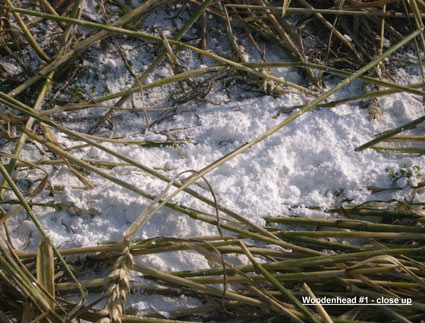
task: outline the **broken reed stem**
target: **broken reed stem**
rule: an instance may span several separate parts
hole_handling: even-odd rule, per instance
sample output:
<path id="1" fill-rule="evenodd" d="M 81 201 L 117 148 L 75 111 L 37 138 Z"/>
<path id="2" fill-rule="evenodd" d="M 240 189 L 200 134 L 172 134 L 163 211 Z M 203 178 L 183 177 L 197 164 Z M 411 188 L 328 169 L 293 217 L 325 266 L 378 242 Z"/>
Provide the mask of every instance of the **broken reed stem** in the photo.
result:
<path id="1" fill-rule="evenodd" d="M 285 239 L 292 242 L 297 242 L 303 245 L 310 246 L 311 248 L 325 250 L 332 250 L 337 251 L 335 250 L 346 251 L 359 251 L 365 249 L 361 246 L 358 246 L 324 240 L 316 238 L 309 237 L 298 235 L 293 235 L 291 236 L 285 236 Z M 277 232 L 273 232 L 278 236 Z"/>
<path id="2" fill-rule="evenodd" d="M 56 12 L 56 11 L 54 7 L 46 0 L 39 0 L 40 4 L 47 10 L 52 14 L 58 16 L 60 15 Z M 64 22 L 58 21 L 57 23 L 64 31 L 66 28 L 66 24 Z"/>
<path id="3" fill-rule="evenodd" d="M 165 253 L 180 251 L 194 250 L 193 249 L 190 244 L 185 244 L 186 238 L 184 241 L 178 242 L 157 242 L 154 246 L 143 244 L 133 244 L 129 246 L 132 256 L 143 255 Z M 94 258 L 104 259 L 105 258 L 114 258 L 114 255 L 122 249 L 122 243 L 113 243 L 115 244 L 100 245 L 96 246 L 75 248 L 63 249 L 59 249 L 59 251 L 63 256 L 72 255 L 82 255 L 95 254 Z M 213 250 L 212 247 L 216 249 L 221 253 L 235 253 L 242 254 L 243 252 L 238 245 L 238 240 L 228 240 L 224 241 L 214 241 L 206 243 L 196 242 L 208 250 Z M 264 256 L 283 257 L 289 257 L 294 254 L 266 248 L 254 247 L 249 246 L 249 249 L 252 254 Z M 26 252 L 17 250 L 16 253 L 22 260 L 36 258 L 36 252 Z M 228 239 L 232 239 L 232 236 L 224 236 Z M 191 239 L 186 240 L 191 241 Z"/>
<path id="4" fill-rule="evenodd" d="M 404 289 L 419 288 L 420 284 L 413 282 L 390 281 L 388 280 L 371 280 L 372 283 L 381 286 L 386 287 L 397 288 L 402 290 Z M 84 281 L 80 281 L 81 285 L 86 289 L 103 288 L 105 285 L 105 278 L 100 278 Z M 69 291 L 78 289 L 75 283 L 66 282 L 64 283 L 59 283 L 55 284 L 56 291 Z M 348 283 L 363 285 L 366 283 L 360 279 L 352 278 L 344 278 L 344 281 Z M 201 277 L 200 273 L 197 277 Z"/>
<path id="5" fill-rule="evenodd" d="M 308 308 L 307 308 L 287 289 L 282 285 L 276 277 L 268 272 L 262 265 L 258 263 L 243 242 L 240 242 L 240 245 L 246 255 L 252 263 L 257 272 L 264 276 L 265 280 L 268 281 L 272 284 L 281 292 L 283 296 L 294 304 L 299 311 L 305 315 L 308 320 L 312 322 L 319 323 L 320 321 L 315 315 L 310 312 Z"/>
<path id="6" fill-rule="evenodd" d="M 395 136 L 385 140 L 386 141 L 425 141 L 425 136 Z"/>
<path id="7" fill-rule="evenodd" d="M 406 19 L 412 17 L 414 17 L 415 13 L 409 13 L 407 14 L 402 12 L 388 11 L 385 12 L 379 11 L 344 10 L 332 9 L 304 8 L 288 7 L 285 14 L 305 14 L 307 15 L 316 13 L 319 14 L 340 15 L 355 16 L 371 16 L 387 18 L 395 18 Z M 270 6 L 265 7 L 257 5 L 248 5 L 230 4 L 226 4 L 227 7 L 231 7 L 237 9 L 249 9 L 257 11 L 271 10 L 272 11 L 278 13 L 282 10 L 282 8 Z M 252 13 L 239 10 L 238 11 L 239 14 L 243 14 Z M 425 18 L 425 14 L 420 13 L 421 18 Z"/>
<path id="8" fill-rule="evenodd" d="M 133 87 L 127 90 L 120 91 L 103 97 L 91 100 L 90 103 L 94 104 L 99 103 L 113 99 L 118 98 L 137 92 L 141 90 L 149 89 L 172 83 L 175 83 L 180 81 L 189 79 L 193 77 L 200 76 L 208 73 L 217 72 L 224 68 L 221 66 L 213 66 L 211 67 L 201 68 L 173 75 L 151 83 L 146 84 L 142 84 L 140 88 L 136 87 Z"/>
<path id="9" fill-rule="evenodd" d="M 23 21 L 20 17 L 17 11 L 13 11 L 11 10 L 14 17 L 25 37 L 29 43 L 35 51 L 39 57 L 45 61 L 45 62 L 49 63 L 51 60 L 48 56 L 41 48 L 31 33 L 28 29 Z M 12 0 L 5 0 L 9 8 L 11 8 L 16 9 L 11 1 Z"/>
<path id="10" fill-rule="evenodd" d="M 326 311 L 320 303 L 316 304 L 318 305 L 315 305 L 316 308 L 322 318 L 323 322 L 326 323 L 333 323 L 332 319 L 330 317 Z M 306 283 L 303 283 L 303 288 L 307 293 L 309 296 L 315 299 L 317 298 L 316 296 L 310 288 Z"/>
<path id="11" fill-rule="evenodd" d="M 168 283 L 174 284 L 185 287 L 200 293 L 215 296 L 221 298 L 223 295 L 223 291 L 219 289 L 195 282 L 191 281 L 191 280 L 175 276 L 174 275 L 157 270 L 137 265 L 133 265 L 132 270 L 139 272 L 146 276 L 153 277 L 160 280 L 164 281 Z M 241 295 L 235 292 L 226 291 L 223 296 L 227 299 L 238 301 L 245 304 L 261 308 L 271 308 L 268 304 L 256 299 L 249 297 Z M 223 280 L 221 277 L 221 284 Z"/>
<path id="12" fill-rule="evenodd" d="M 286 231 L 279 231 L 278 236 L 291 238 L 292 237 L 303 236 L 307 237 L 336 238 L 354 238 L 377 239 L 383 239 L 406 240 L 425 240 L 425 234 L 421 233 L 391 232 L 352 232 L 330 231 L 294 231 L 290 232 Z"/>
<path id="13" fill-rule="evenodd" d="M 338 213 L 344 215 L 370 216 L 382 217 L 387 218 L 398 218 L 402 219 L 411 218 L 419 218 L 419 215 L 412 211 L 408 210 L 386 209 L 380 209 L 377 207 L 384 207 L 387 205 L 376 205 L 375 208 L 371 206 L 364 205 L 363 207 L 353 206 L 341 208 L 330 209 L 329 211 Z"/>
<path id="14" fill-rule="evenodd" d="M 376 146 L 372 146 L 369 148 L 379 151 L 393 151 L 402 153 L 417 154 L 424 154 L 425 152 L 425 148 L 405 147 L 388 147 Z"/>
<path id="15" fill-rule="evenodd" d="M 409 1 L 410 6 L 412 11 L 414 14 L 415 25 L 418 27 L 422 27 L 424 26 L 420 10 L 419 9 L 416 0 L 411 0 L 413 1 Z M 415 39 L 416 50 L 422 77 L 422 81 L 424 81 L 425 83 L 425 73 L 421 55 L 419 48 Z M 421 42 L 423 52 L 424 50 L 425 52 L 425 38 L 423 34 L 421 34 L 418 36 Z M 425 96 L 424 99 L 425 101 Z"/>
<path id="16" fill-rule="evenodd" d="M 264 219 L 271 223 L 279 223 L 295 225 L 308 225 L 321 226 L 342 228 L 347 229 L 367 231 L 388 232 L 410 232 L 425 233 L 425 228 L 420 226 L 410 226 L 402 225 L 384 224 L 374 223 L 365 221 L 357 220 L 335 219 L 337 220 L 319 219 L 310 218 L 276 217 L 268 217 Z"/>
<path id="17" fill-rule="evenodd" d="M 387 273 L 396 269 L 396 265 L 390 265 L 383 267 L 376 267 L 345 270 L 324 270 L 312 272 L 310 271 L 306 272 L 288 273 L 276 273 L 271 276 L 278 281 L 287 282 L 298 282 L 315 281 L 322 282 L 326 280 L 334 280 L 338 277 L 349 277 L 357 275 L 380 274 Z M 228 284 L 234 284 L 248 282 L 252 280 L 256 282 L 268 282 L 270 278 L 266 278 L 262 275 L 249 275 L 248 278 L 243 276 L 232 276 L 228 275 Z M 221 276 L 217 277 L 213 277 L 209 276 L 204 278 L 190 278 L 190 281 L 202 284 L 223 284 L 223 279 Z"/>
<path id="18" fill-rule="evenodd" d="M 70 103 L 72 104 L 67 104 L 63 106 L 60 106 L 56 108 L 47 109 L 40 111 L 41 115 L 46 115 L 57 113 L 55 112 L 75 111 L 93 108 L 95 107 L 100 108 L 108 109 L 112 109 L 120 111 L 137 112 L 159 112 L 168 111 L 174 109 L 171 107 L 157 108 L 151 109 L 139 108 L 117 107 L 110 105 L 106 105 L 91 103 Z"/>
<path id="19" fill-rule="evenodd" d="M 116 167 L 130 167 L 134 166 L 128 163 L 111 162 L 107 161 L 96 160 L 80 159 L 85 162 L 86 162 L 95 166 L 99 166 L 104 167 L 110 169 L 112 169 Z M 64 164 L 64 163 L 63 159 L 53 159 L 49 160 L 40 160 L 35 163 L 37 165 L 55 165 Z M 21 162 L 17 162 L 16 164 L 16 168 L 28 167 L 27 166 L 27 165 Z M 166 146 L 168 144 L 162 144 L 158 143 L 158 145 L 162 146 L 162 145 Z M 140 143 L 136 143 L 139 145 L 143 146 L 140 141 Z"/>
<path id="20" fill-rule="evenodd" d="M 424 256 L 425 254 L 425 247 L 418 248 L 397 248 L 374 250 L 349 253 L 319 256 L 307 257 L 279 261 L 263 264 L 263 267 L 270 271 L 287 270 L 296 270 L 300 268 L 309 267 L 326 266 L 341 263 L 354 262 L 373 257 L 385 255 L 397 256 L 404 255 L 412 257 L 417 255 Z M 204 269 L 202 270 L 197 270 L 177 272 L 173 272 L 173 275 L 181 277 L 191 277 L 211 275 L 219 275 L 222 273 L 222 269 Z M 251 265 L 245 265 L 243 266 L 238 266 L 237 269 L 242 272 L 252 272 L 256 269 Z"/>
<path id="21" fill-rule="evenodd" d="M 416 119 L 401 126 L 386 132 L 385 133 L 366 143 L 356 148 L 355 151 L 362 151 L 372 146 L 397 134 L 403 131 L 411 129 L 415 127 L 419 124 L 425 121 L 425 116 L 423 116 Z"/>
<path id="22" fill-rule="evenodd" d="M 231 225 L 224 223 L 220 223 L 220 226 L 224 229 L 232 231 L 258 240 L 262 240 L 267 242 L 273 244 L 286 248 L 292 249 L 306 254 L 322 255 L 323 253 L 310 249 L 295 245 L 281 240 L 276 238 L 270 232 L 268 236 L 262 235 L 262 231 L 266 231 L 265 229 L 257 233 L 253 232 Z M 216 220 L 208 217 L 199 213 L 191 212 L 188 215 L 192 218 L 198 220 L 217 226 L 218 225 Z"/>
<path id="23" fill-rule="evenodd" d="M 403 90 L 393 89 L 387 89 L 385 90 L 380 90 L 368 92 L 363 94 L 354 96 L 332 101 L 325 103 L 319 104 L 318 107 L 332 108 L 344 103 L 352 101 L 363 100 L 367 99 L 376 98 L 393 94 L 403 92 Z M 413 84 L 409 84 L 408 87 L 416 89 L 418 88 L 422 88 L 423 87 L 423 83 L 417 83 Z"/>
<path id="24" fill-rule="evenodd" d="M 417 288 L 421 286 L 418 283 L 412 282 L 389 281 L 379 280 L 371 280 L 372 283 L 382 286 L 395 288 L 406 289 L 413 288 Z M 357 279 L 345 278 L 344 280 L 349 283 L 360 284 L 365 284 L 363 280 Z"/>
<path id="25" fill-rule="evenodd" d="M 322 65 L 306 62 L 263 62 L 252 62 L 244 64 L 244 65 L 255 68 L 266 67 L 295 67 L 310 68 L 324 71 L 330 74 L 347 77 L 351 75 L 352 73 L 348 71 L 341 70 L 328 66 Z M 369 83 L 387 87 L 393 89 L 397 89 L 401 92 L 405 92 L 414 94 L 422 96 L 425 95 L 425 92 L 416 88 L 423 87 L 423 83 L 417 84 L 414 86 L 406 85 L 402 85 L 394 83 L 388 81 L 384 81 L 378 78 L 374 78 L 369 76 L 360 76 L 357 78 Z"/>

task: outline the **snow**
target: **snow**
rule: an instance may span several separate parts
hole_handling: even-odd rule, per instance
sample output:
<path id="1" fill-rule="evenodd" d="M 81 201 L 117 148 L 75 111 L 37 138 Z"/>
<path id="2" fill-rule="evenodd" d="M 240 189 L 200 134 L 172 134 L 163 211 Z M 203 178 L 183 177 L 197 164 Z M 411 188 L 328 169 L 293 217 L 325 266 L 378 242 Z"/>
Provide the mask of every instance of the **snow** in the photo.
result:
<path id="1" fill-rule="evenodd" d="M 425 175 L 419 170 L 412 179 L 401 177 L 394 182 L 387 170 L 396 170 L 417 166 L 425 170 L 425 156 L 406 155 L 378 152 L 371 149 L 355 153 L 354 148 L 372 139 L 376 135 L 424 115 L 424 105 L 413 96 L 403 93 L 379 98 L 379 104 L 383 112 L 382 119 L 369 121 L 367 109 L 363 109 L 360 102 L 342 104 L 334 108 L 316 108 L 301 116 L 270 137 L 220 166 L 206 176 L 214 191 L 220 204 L 242 215 L 257 224 L 264 224 L 265 216 L 282 216 L 290 214 L 321 216 L 329 216 L 321 211 L 311 211 L 310 206 L 324 210 L 345 201 L 360 203 L 370 200 L 403 200 L 410 197 L 410 187 Z M 184 143 L 177 146 L 149 147 L 107 143 L 103 145 L 151 168 L 157 168 L 170 178 L 186 170 L 199 170 L 262 134 L 289 116 L 280 109 L 302 105 L 312 99 L 290 91 L 281 97 L 272 97 L 237 86 L 230 90 L 215 86 L 210 94 L 202 101 L 185 103 L 169 116 L 146 131 L 143 113 L 125 112 L 112 120 L 112 131 L 104 128 L 95 135 L 136 141 L 151 140 L 167 141 L 169 137 Z M 34 201 L 68 202 L 72 206 L 65 210 L 34 206 L 34 211 L 55 244 L 62 248 L 93 245 L 99 242 L 118 241 L 150 201 L 95 174 L 84 174 L 96 187 L 91 190 L 81 190 L 82 183 L 64 166 L 43 166 L 49 173 L 49 186 L 64 185 L 63 191 L 42 192 Z M 94 46 L 83 59 L 82 65 L 87 67 L 74 82 L 95 97 L 127 89 L 134 83 L 118 55 L 105 52 Z M 153 217 L 138 235 L 137 239 L 147 239 L 159 236 L 182 238 L 193 236 L 217 235 L 217 228 L 192 219 L 169 209 L 164 208 Z M 136 257 L 136 263 L 165 271 L 183 270 L 209 267 L 208 260 L 195 252 L 176 252 Z M 34 251 L 41 237 L 32 223 L 21 213 L 7 221 L 15 247 Z M 167 184 L 133 167 L 115 167 L 110 173 L 129 184 L 154 194 L 159 194 Z M 174 298 L 152 296 L 147 300 L 142 292 L 138 291 L 130 297 L 129 303 L 136 311 L 145 311 L 153 303 L 160 312 L 179 308 L 179 304 L 198 304 L 196 300 L 184 297 Z M 155 57 L 155 48 L 151 46 L 132 46 L 137 43 L 130 39 L 119 39 L 137 74 L 146 69 Z M 87 132 L 95 120 L 93 116 L 104 114 L 107 110 L 100 108 L 62 114 L 64 124 L 74 130 Z M 77 158 L 107 161 L 118 160 L 95 148 L 83 147 L 71 151 Z M 145 101 L 150 104 L 166 97 L 175 86 L 165 86 L 144 91 Z M 185 193 L 181 193 L 172 201 L 210 213 L 215 211 Z M 24 159 L 35 161 L 48 154 L 38 143 L 28 143 L 22 153 Z M 363 83 L 356 81 L 336 94 L 334 98 L 358 95 L 363 91 Z M 223 35 L 210 36 L 210 46 L 221 55 L 229 55 L 229 49 L 224 46 Z M 274 69 L 274 73 L 292 82 L 300 82 L 303 76 L 294 69 Z M 163 63 L 146 82 L 150 82 L 173 75 L 169 65 Z M 40 173 L 19 169 L 13 174 L 15 179 L 25 179 L 32 182 L 40 177 Z M 190 68 L 202 66 L 195 54 L 184 51 L 180 55 Z M 63 146 L 69 148 L 80 144 L 55 131 L 56 136 Z M 126 107 L 142 107 L 141 94 L 134 94 L 133 98 L 126 103 Z M 83 17 L 101 21 L 96 10 L 85 10 Z M 373 194 L 369 187 L 385 188 L 396 187 L 405 189 L 387 191 Z M 408 73 L 409 82 L 420 81 L 418 68 Z M 326 81 L 327 90 L 342 80 L 330 77 Z M 258 61 L 258 56 L 245 44 L 250 61 Z M 277 60 L 285 60 L 277 50 L 269 54 Z M 415 201 L 425 202 L 424 194 L 420 192 L 414 197 Z M 5 200 L 14 198 L 12 192 L 7 192 Z M 203 195 L 210 196 L 209 192 L 196 187 Z M 4 149 L 11 152 L 13 144 L 5 145 Z M 150 17 L 145 25 L 152 19 L 159 23 L 158 17 Z M 149 115 L 151 122 L 160 115 Z M 416 132 L 423 133 L 423 124 Z M 400 77 L 406 71 L 400 70 Z"/>

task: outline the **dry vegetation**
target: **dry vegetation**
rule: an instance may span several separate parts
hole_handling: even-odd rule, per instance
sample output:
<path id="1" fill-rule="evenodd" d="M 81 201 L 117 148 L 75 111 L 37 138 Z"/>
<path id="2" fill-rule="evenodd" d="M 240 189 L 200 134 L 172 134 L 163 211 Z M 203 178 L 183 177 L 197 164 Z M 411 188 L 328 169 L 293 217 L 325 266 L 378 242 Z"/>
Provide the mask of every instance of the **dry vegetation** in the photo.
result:
<path id="1" fill-rule="evenodd" d="M 236 1 L 185 1 L 193 16 L 170 40 L 161 32 L 157 36 L 137 31 L 144 18 L 166 6 L 180 14 L 176 6 L 179 1 L 146 1 L 133 11 L 121 0 L 99 2 L 98 10 L 104 14 L 105 24 L 81 20 L 81 1 L 6 1 L 0 7 L 0 52 L 20 67 L 21 75 L 12 75 L 0 65 L 0 100 L 1 104 L 0 127 L 2 143 L 14 141 L 14 154 L 1 153 L 2 188 L 0 263 L 0 322 L 58 322 L 82 320 L 108 322 L 181 322 L 164 318 L 158 313 L 142 318 L 129 315 L 125 310 L 127 297 L 132 288 L 132 270 L 163 287 L 145 292 L 175 296 L 184 294 L 208 301 L 204 307 L 182 309 L 169 314 L 173 319 L 222 321 L 240 317 L 241 321 L 290 322 L 373 322 L 378 321 L 417 322 L 425 318 L 425 245 L 424 206 L 398 201 L 369 203 L 362 205 L 346 204 L 326 212 L 339 214 L 336 220 L 323 220 L 291 217 L 267 219 L 269 226 L 262 227 L 189 188 L 213 169 L 271 135 L 296 118 L 315 107 L 332 107 L 344 102 L 362 99 L 369 107 L 370 119 L 379 119 L 381 111 L 376 98 L 398 92 L 406 92 L 423 99 L 425 95 L 423 84 L 396 84 L 384 61 L 404 45 L 416 51 L 418 63 L 421 67 L 425 46 L 423 21 L 425 10 L 424 0 L 333 1 Z M 278 96 L 290 91 L 301 91 L 309 102 L 266 133 L 199 171 L 183 182 L 165 176 L 159 172 L 103 146 L 104 140 L 95 134 L 116 113 L 125 113 L 123 106 L 132 93 L 177 82 L 181 100 L 196 100 L 207 95 L 212 85 L 230 78 L 238 79 L 266 94 Z M 94 187 L 85 174 L 95 173 L 152 201 L 125 234 L 123 241 L 111 244 L 69 249 L 56 249 L 32 210 L 33 200 L 46 187 L 47 174 L 30 193 L 23 193 L 10 175 L 17 166 L 35 169 L 50 163 L 62 164 L 70 169 L 86 189 Z M 128 90 L 84 101 L 69 87 L 72 71 L 79 63 L 79 56 L 104 38 L 112 43 L 134 77 L 134 86 Z M 171 208 L 197 221 L 203 221 L 217 227 L 218 236 L 177 239 L 161 237 L 144 241 L 134 241 L 135 235 L 161 207 Z M 133 257 L 152 253 L 175 252 L 180 250 L 193 250 L 207 257 L 217 267 L 185 272 L 163 272 L 134 264 Z M 35 254 L 16 250 L 8 236 L 7 220 L 24 209 L 44 238 Z M 107 168 L 131 165 L 179 189 L 170 195 L 165 191 L 158 197 L 135 187 L 110 174 Z M 412 299 L 412 306 L 306 306 L 301 303 L 302 295 L 354 297 Z M 156 60 L 140 76 L 135 74 L 115 38 L 137 38 L 158 48 Z M 66 151 L 52 132 L 52 128 L 120 159 L 122 163 L 86 162 Z M 106 107 L 104 115 L 96 121 L 89 133 L 77 133 L 61 124 L 59 114 L 64 111 L 90 109 L 98 106 Z M 217 16 L 226 32 L 233 57 L 223 57 L 205 47 L 210 30 L 205 14 Z M 87 255 L 87 265 L 96 262 L 111 265 L 109 275 L 92 281 L 79 281 L 78 276 L 82 268 L 67 262 L 66 255 Z M 419 142 L 425 138 L 398 135 L 424 121 L 425 116 L 380 136 L 358 148 L 359 153 L 366 148 L 391 150 L 391 145 L 378 146 L 384 141 Z M 60 158 L 55 160 L 27 161 L 18 156 L 29 140 L 37 142 Z M 332 101 L 326 100 L 334 93 L 355 79 L 362 79 L 370 86 L 364 95 Z M 170 200 L 182 190 L 217 210 L 213 215 L 174 204 Z M 190 70 L 180 65 L 178 55 L 182 48 L 213 60 L 216 65 Z M 271 67 L 296 67 L 304 73 L 307 83 L 295 84 L 273 75 Z M 45 21 L 53 21 L 60 42 L 38 44 L 33 34 Z M 289 61 L 268 63 L 258 40 L 272 42 L 285 51 Z M 247 64 L 246 55 L 237 40 L 241 35 L 248 37 L 264 61 Z M 144 82 L 160 64 L 170 64 L 175 74 L 153 83 Z M 238 267 L 224 260 L 222 254 L 245 254 L 252 264 Z M 343 80 L 330 90 L 323 90 L 322 77 L 328 74 L 337 75 Z M 110 3 L 121 8 L 121 17 L 113 23 L 107 23 Z M 200 27 L 197 41 L 184 38 L 185 32 L 195 24 Z M 87 292 L 97 291 L 103 308 L 87 302 Z M 393 148 L 409 154 L 424 153 L 423 149 L 407 145 Z M 57 99 L 62 92 L 74 93 L 72 101 L 66 104 Z M 92 31 L 84 37 L 76 33 L 76 25 L 84 26 Z M 27 60 L 29 54 L 39 56 L 39 65 L 34 68 Z M 131 143 L 141 145 L 177 144 L 171 141 Z M 142 108 L 148 125 L 154 110 Z M 12 190 L 16 199 L 4 200 L 6 190 Z M 104 103 L 113 98 L 120 98 L 113 106 Z M 412 190 L 412 196 L 423 186 L 423 182 Z M 356 245 L 346 243 L 350 239 L 356 239 Z M 271 246 L 278 246 L 289 252 L 277 250 Z M 264 259 L 261 265 L 254 256 Z M 294 227 L 302 231 L 287 231 Z"/>

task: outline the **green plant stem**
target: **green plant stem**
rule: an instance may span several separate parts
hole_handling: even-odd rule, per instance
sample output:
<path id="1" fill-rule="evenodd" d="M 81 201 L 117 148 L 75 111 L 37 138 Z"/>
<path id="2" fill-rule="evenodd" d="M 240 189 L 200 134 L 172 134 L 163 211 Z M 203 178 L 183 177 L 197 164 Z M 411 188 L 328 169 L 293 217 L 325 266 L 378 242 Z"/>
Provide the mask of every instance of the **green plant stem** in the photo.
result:
<path id="1" fill-rule="evenodd" d="M 289 248 L 306 254 L 323 255 L 323 253 L 306 248 L 302 247 L 277 239 L 273 235 L 272 237 L 264 236 L 260 233 L 256 233 L 231 225 L 224 223 L 220 223 L 220 226 L 224 229 L 229 230 L 254 239 L 265 241 L 272 244 L 278 245 L 284 248 Z M 189 215 L 191 218 L 205 222 L 216 226 L 218 225 L 217 221 L 213 218 L 208 217 L 192 211 Z"/>
<path id="2" fill-rule="evenodd" d="M 285 236 L 285 240 L 286 239 L 290 241 L 296 241 L 296 242 L 304 244 L 317 248 L 321 247 L 325 249 L 331 250 L 354 251 L 358 251 L 362 250 L 362 247 L 350 245 L 323 240 L 315 238 L 299 235 L 292 235 L 288 236 Z M 278 232 L 274 232 L 275 234 Z"/>
<path id="3" fill-rule="evenodd" d="M 335 209 L 329 210 L 332 212 L 336 212 L 344 215 L 345 214 L 361 216 L 375 216 L 387 218 L 418 218 L 418 215 L 411 211 L 400 210 L 382 209 L 372 209 L 356 207 L 351 208 Z"/>
<path id="4" fill-rule="evenodd" d="M 295 225 L 310 225 L 332 227 L 343 228 L 347 229 L 367 231 L 388 232 L 410 232 L 425 233 L 425 228 L 418 226 L 395 225 L 389 224 L 381 224 L 364 221 L 356 220 L 336 219 L 338 220 L 318 219 L 309 218 L 277 217 L 268 217 L 264 219 L 268 222 L 288 224 Z"/>
<path id="5" fill-rule="evenodd" d="M 388 141 L 425 141 L 425 136 L 398 136 L 396 137 L 390 137 L 392 138 L 385 140 Z"/>
<path id="6" fill-rule="evenodd" d="M 299 236 L 312 237 L 345 238 L 355 238 L 386 239 L 409 240 L 425 240 L 425 234 L 421 233 L 389 232 L 352 232 L 330 231 L 290 231 L 292 232 L 285 231 L 281 231 L 277 236 L 286 237 L 295 237 Z"/>
<path id="7" fill-rule="evenodd" d="M 403 131 L 408 130 L 415 127 L 419 124 L 425 121 L 425 115 L 423 116 L 418 118 L 401 126 L 386 132 L 385 133 L 366 143 L 356 148 L 355 151 L 362 151 L 382 141 L 383 140 L 387 139 Z"/>
<path id="8" fill-rule="evenodd" d="M 391 281 L 375 280 L 371 280 L 372 283 L 382 286 L 386 286 L 390 287 L 403 289 L 414 288 L 418 288 L 421 286 L 417 283 L 409 282 Z M 361 284 L 365 284 L 363 280 L 357 279 L 345 278 L 345 281 L 350 283 Z"/>
<path id="9" fill-rule="evenodd" d="M 376 98 L 393 94 L 403 92 L 403 90 L 395 89 L 384 89 L 386 90 L 381 90 L 373 91 L 358 95 L 337 100 L 332 101 L 318 105 L 320 107 L 330 108 L 335 107 L 340 104 L 352 101 L 363 100 L 367 99 Z M 422 88 L 424 85 L 424 83 L 416 83 L 414 84 L 410 84 L 406 85 L 406 87 L 415 89 L 418 88 Z"/>
<path id="10" fill-rule="evenodd" d="M 326 280 L 333 280 L 338 277 L 372 274 L 380 274 L 395 270 L 395 266 L 388 266 L 386 267 L 363 268 L 350 270 L 324 270 L 313 272 L 303 272 L 291 273 L 275 274 L 271 275 L 278 281 L 287 282 L 295 282 L 316 281 L 323 282 Z M 242 283 L 251 280 L 258 282 L 264 282 L 270 280 L 262 275 L 248 275 L 249 279 L 243 276 L 229 276 L 227 278 L 227 282 L 230 284 Z M 192 278 L 191 281 L 202 284 L 222 284 L 224 279 L 220 276 L 218 277 Z M 259 269 L 254 266 L 254 270 Z"/>
<path id="11" fill-rule="evenodd" d="M 119 98 L 141 90 L 153 88 L 168 84 L 177 82 L 208 73 L 215 72 L 224 68 L 221 66 L 213 66 L 211 67 L 201 68 L 186 72 L 184 72 L 147 84 L 143 84 L 139 87 L 134 86 L 130 89 L 121 91 L 99 98 L 91 100 L 90 104 L 91 103 L 99 103 L 117 98 Z"/>
<path id="12" fill-rule="evenodd" d="M 308 8 L 304 8 L 288 7 L 285 14 L 306 14 L 306 15 L 315 13 L 322 14 L 336 15 L 359 16 L 372 16 L 388 18 L 400 18 L 405 19 L 409 17 L 413 17 L 415 15 L 413 13 L 407 14 L 399 12 L 391 11 L 381 12 L 383 11 L 362 11 L 348 10 L 328 9 Z M 265 7 L 257 5 L 246 5 L 230 4 L 226 4 L 226 6 L 238 9 L 249 9 L 257 11 L 263 11 L 268 9 L 277 13 L 281 13 L 282 8 L 269 6 Z M 425 17 L 425 14 L 421 14 L 422 17 Z M 240 11 L 239 11 L 239 13 L 245 13 Z"/>
<path id="13" fill-rule="evenodd" d="M 121 322 L 126 323 L 195 323 L 200 321 L 184 321 L 169 319 L 152 318 L 146 317 L 142 318 L 134 316 L 126 315 L 122 315 L 124 316 L 120 316 L 120 318 Z"/>
<path id="14" fill-rule="evenodd" d="M 425 247 L 421 247 L 419 248 L 399 248 L 376 250 L 365 251 L 341 254 L 327 255 L 322 256 L 306 257 L 298 259 L 294 259 L 279 261 L 262 265 L 269 271 L 278 270 L 294 270 L 298 268 L 321 266 L 331 265 L 337 263 L 357 261 L 377 256 L 387 255 L 396 256 L 402 255 L 411 256 L 425 255 Z M 204 269 L 202 270 L 195 270 L 187 272 L 174 272 L 173 275 L 184 277 L 190 277 L 202 275 L 202 276 L 209 275 L 217 275 L 222 273 L 222 269 Z M 240 272 L 250 272 L 254 271 L 254 267 L 250 265 L 236 267 Z"/>
<path id="15" fill-rule="evenodd" d="M 6 280 L 10 284 L 16 288 L 18 293 L 28 300 L 30 300 L 36 309 L 41 313 L 49 313 L 49 319 L 56 323 L 63 323 L 64 321 L 51 307 L 47 300 L 47 296 L 42 294 L 42 290 L 38 288 L 34 280 L 31 280 L 29 276 L 25 273 L 25 269 L 22 268 L 22 264 L 19 264 L 10 252 L 1 245 L 0 248 L 0 266 L 1 272 L 0 277 Z"/>
<path id="16" fill-rule="evenodd" d="M 409 147 L 390 147 L 374 146 L 369 147 L 377 151 L 394 151 L 402 153 L 417 154 L 424 154 L 425 152 L 425 148 Z"/>
<path id="17" fill-rule="evenodd" d="M 234 292 L 230 292 L 228 291 L 223 294 L 222 290 L 204 285 L 199 283 L 193 282 L 190 280 L 179 277 L 163 272 L 153 269 L 142 266 L 137 265 L 133 265 L 131 269 L 138 272 L 142 273 L 144 275 L 156 278 L 164 281 L 170 283 L 175 284 L 189 288 L 199 292 L 204 293 L 215 296 L 220 297 L 224 296 L 225 298 L 242 302 L 242 303 L 261 308 L 266 305 L 262 302 L 252 298 L 240 295 Z"/>
<path id="18" fill-rule="evenodd" d="M 340 70 L 329 66 L 316 64 L 307 62 L 257 62 L 250 63 L 245 63 L 246 66 L 258 68 L 263 67 L 297 67 L 308 68 L 325 71 L 330 74 L 346 77 L 350 76 L 352 73 L 348 71 Z M 410 93 L 419 95 L 424 97 L 425 92 L 414 87 L 407 85 L 402 85 L 382 80 L 368 76 L 360 76 L 357 78 L 369 83 L 378 85 L 388 87 L 392 89 L 396 89 Z M 424 83 L 420 83 L 417 87 L 424 86 Z"/>
<path id="19" fill-rule="evenodd" d="M 146 245 L 142 243 L 140 244 L 134 244 L 130 245 L 130 250 L 133 255 L 145 255 L 188 250 L 192 250 L 191 246 L 182 242 L 164 241 L 166 242 L 156 242 L 154 246 Z M 80 255 L 96 253 L 98 257 L 104 254 L 106 258 L 111 253 L 121 250 L 121 244 L 117 242 L 118 243 L 86 247 L 63 249 L 59 249 L 59 251 L 63 256 L 70 255 Z M 243 253 L 238 244 L 238 240 L 225 240 L 227 241 L 207 242 L 209 243 L 196 242 L 206 249 L 211 249 L 212 246 L 222 253 Z M 286 257 L 291 255 L 290 253 L 286 253 L 276 250 L 265 248 L 253 247 L 249 247 L 250 252 L 254 254 L 266 256 L 277 256 Z M 36 252 L 26 252 L 17 250 L 16 253 L 20 259 L 32 259 L 36 257 Z M 232 239 L 229 236 L 225 238 Z"/>
<path id="20" fill-rule="evenodd" d="M 261 265 L 257 262 L 248 249 L 241 241 L 240 245 L 249 259 L 253 264 L 255 269 L 264 276 L 266 280 L 267 280 L 279 290 L 285 297 L 287 299 L 293 303 L 299 311 L 305 315 L 309 321 L 318 323 L 321 321 L 317 317 L 310 312 L 290 291 L 283 286 L 275 276 L 271 274 Z"/>

